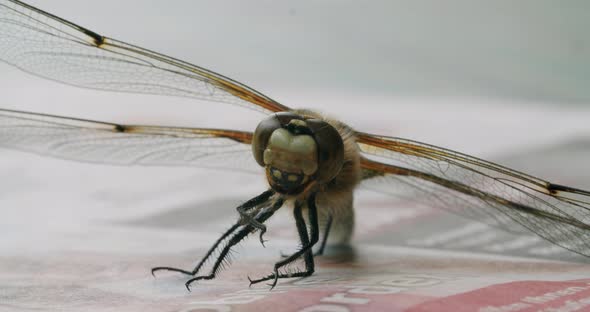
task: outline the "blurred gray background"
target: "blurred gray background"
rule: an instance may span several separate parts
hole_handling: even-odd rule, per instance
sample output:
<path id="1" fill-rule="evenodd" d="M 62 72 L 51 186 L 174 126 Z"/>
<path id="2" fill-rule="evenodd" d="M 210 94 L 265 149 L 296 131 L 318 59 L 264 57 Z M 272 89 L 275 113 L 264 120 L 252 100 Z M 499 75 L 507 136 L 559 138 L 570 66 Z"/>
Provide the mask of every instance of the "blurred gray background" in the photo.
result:
<path id="1" fill-rule="evenodd" d="M 282 88 L 302 90 L 318 89 L 402 96 L 489 96 L 584 105 L 590 98 L 590 89 L 587 84 L 590 77 L 590 4 L 586 1 L 401 1 L 189 1 L 126 0 L 78 1 L 54 0 L 28 2 L 103 34 L 146 47 L 204 66 L 279 96 Z"/>
<path id="2" fill-rule="evenodd" d="M 590 4 L 583 1 L 556 2 L 552 1 L 282 1 L 177 1 L 129 0 L 77 1 L 56 0 L 28 2 L 102 34 L 173 56 L 218 72 L 246 84 L 291 107 L 305 107 L 327 112 L 361 130 L 411 138 L 487 157 L 507 150 L 536 148 L 541 145 L 567 138 L 587 137 L 590 90 L 587 86 L 590 76 L 590 35 L 587 31 L 590 21 Z M 252 130 L 261 116 L 225 105 L 197 105 L 191 100 L 149 96 L 136 96 L 81 90 L 42 80 L 2 65 L 3 107 L 37 111 L 109 121 L 234 128 Z"/>

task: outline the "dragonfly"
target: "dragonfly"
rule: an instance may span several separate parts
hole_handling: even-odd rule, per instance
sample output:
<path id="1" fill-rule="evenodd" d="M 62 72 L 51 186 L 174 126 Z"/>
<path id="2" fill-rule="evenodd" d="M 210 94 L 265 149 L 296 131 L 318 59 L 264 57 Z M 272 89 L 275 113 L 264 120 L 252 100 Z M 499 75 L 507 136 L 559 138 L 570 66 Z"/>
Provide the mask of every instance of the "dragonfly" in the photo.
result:
<path id="1" fill-rule="evenodd" d="M 250 169 L 266 176 L 268 189 L 237 207 L 238 220 L 217 240 L 192 270 L 165 266 L 153 268 L 151 272 L 172 271 L 189 275 L 187 290 L 194 281 L 214 279 L 222 268 L 232 248 L 251 234 L 256 233 L 264 246 L 265 222 L 283 206 L 290 206 L 301 245 L 297 251 L 277 261 L 269 275 L 250 280 L 251 284 L 268 281 L 273 288 L 279 279 L 311 276 L 315 271 L 315 257 L 322 255 L 327 244 L 346 244 L 350 242 L 354 225 L 353 195 L 356 189 L 363 188 L 398 196 L 408 196 L 417 201 L 515 233 L 531 233 L 575 253 L 590 257 L 590 191 L 553 183 L 494 163 L 451 150 L 407 139 L 371 134 L 353 129 L 344 123 L 308 109 L 292 109 L 241 83 L 199 66 L 121 41 L 107 37 L 17 0 L 0 0 L 0 60 L 37 76 L 78 87 L 101 90 L 174 96 L 235 105 L 259 111 L 265 116 L 253 132 L 219 129 L 120 124 L 6 109 L 0 109 L 0 147 L 81 162 L 128 166 L 160 166 L 213 167 L 227 170 Z M 203 273 L 204 264 L 212 258 L 213 264 L 208 273 Z M 287 266 L 301 260 L 304 267 L 294 270 Z"/>

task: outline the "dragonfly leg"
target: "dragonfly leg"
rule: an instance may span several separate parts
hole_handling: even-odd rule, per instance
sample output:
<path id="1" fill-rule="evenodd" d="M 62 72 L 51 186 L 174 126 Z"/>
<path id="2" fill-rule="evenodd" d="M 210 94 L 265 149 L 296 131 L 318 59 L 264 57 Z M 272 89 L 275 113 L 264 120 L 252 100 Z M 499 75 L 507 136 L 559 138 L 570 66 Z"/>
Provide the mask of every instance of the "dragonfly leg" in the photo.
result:
<path id="1" fill-rule="evenodd" d="M 333 219 L 334 218 L 330 215 L 329 215 L 326 223 L 321 243 L 319 249 L 314 254 L 314 256 L 319 256 L 323 255 L 324 251 L 327 241 L 330 231 Z"/>
<path id="2" fill-rule="evenodd" d="M 294 211 L 294 215 L 299 236 L 302 244 L 302 248 L 288 257 L 278 262 L 274 266 L 274 272 L 267 276 L 259 279 L 253 280 L 249 278 L 251 285 L 272 279 L 271 289 L 275 287 L 279 278 L 305 277 L 313 274 L 315 270 L 314 258 L 313 257 L 312 248 L 319 240 L 319 227 L 317 213 L 317 209 L 315 201 L 316 194 L 314 192 L 308 199 L 308 207 L 310 227 L 311 241 L 308 235 L 307 228 L 302 213 L 302 207 L 301 203 L 296 203 Z M 296 272 L 287 273 L 283 274 L 279 273 L 279 269 L 295 261 L 295 260 L 304 255 L 305 270 Z"/>
<path id="3" fill-rule="evenodd" d="M 248 224 L 231 237 L 219 254 L 209 274 L 205 275 L 198 276 L 188 280 L 185 285 L 190 292 L 190 285 L 194 282 L 200 280 L 209 280 L 215 278 L 217 274 L 221 269 L 223 264 L 226 262 L 226 258 L 228 255 L 232 247 L 237 244 L 241 241 L 247 236 L 251 233 L 257 229 L 250 224 Z M 272 216 L 284 203 L 284 199 L 280 198 L 270 208 L 263 211 L 255 218 L 256 221 L 262 223 Z"/>
<path id="4" fill-rule="evenodd" d="M 219 246 L 219 244 L 223 241 L 239 227 L 242 225 L 238 222 L 229 229 L 224 233 L 222 235 L 213 245 L 206 254 L 201 260 L 195 267 L 194 269 L 190 271 L 178 268 L 170 267 L 156 267 L 152 268 L 151 272 L 155 277 L 155 272 L 163 270 L 166 271 L 170 271 L 177 272 L 193 276 L 197 273 L 207 260 Z"/>
<path id="5" fill-rule="evenodd" d="M 265 225 L 253 218 L 252 214 L 248 213 L 250 211 L 254 208 L 257 207 L 267 201 L 271 196 L 275 194 L 275 190 L 269 189 L 258 196 L 253 198 L 241 205 L 236 208 L 241 218 L 240 223 L 244 224 L 248 224 L 261 231 L 260 232 L 259 239 L 264 248 L 264 242 L 263 235 L 266 233 L 267 229 Z"/>
<path id="6" fill-rule="evenodd" d="M 323 236 L 320 245 L 319 249 L 314 253 L 314 256 L 322 256 L 324 252 L 324 251 L 330 231 L 333 220 L 333 216 L 329 215 L 324 230 Z M 289 255 L 281 252 L 281 254 L 280 254 L 282 258 L 286 258 L 290 256 Z"/>
<path id="7" fill-rule="evenodd" d="M 151 270 L 152 275 L 155 275 L 155 272 L 163 270 L 166 271 L 172 271 L 181 273 L 193 276 L 198 273 L 201 268 L 210 257 L 224 240 L 241 226 L 243 225 L 241 220 L 240 220 L 225 232 L 216 241 L 206 254 L 196 266 L 191 271 L 172 267 L 156 267 Z M 254 198 L 241 205 L 237 208 L 241 215 L 240 210 L 246 211 L 263 204 L 274 194 L 274 191 L 268 190 Z"/>

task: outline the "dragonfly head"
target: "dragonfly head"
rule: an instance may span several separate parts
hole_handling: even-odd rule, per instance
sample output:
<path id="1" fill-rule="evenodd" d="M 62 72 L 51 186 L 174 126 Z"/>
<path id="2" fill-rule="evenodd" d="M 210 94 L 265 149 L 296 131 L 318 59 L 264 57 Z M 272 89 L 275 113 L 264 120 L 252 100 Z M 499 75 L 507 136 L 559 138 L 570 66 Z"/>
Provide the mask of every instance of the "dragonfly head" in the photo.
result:
<path id="1" fill-rule="evenodd" d="M 322 119 L 309 118 L 290 112 L 281 112 L 272 115 L 260 123 L 255 131 L 252 146 L 254 156 L 259 165 L 265 168 L 268 181 L 271 187 L 276 191 L 283 194 L 295 195 L 301 193 L 310 182 L 328 183 L 338 174 L 342 167 L 344 156 L 344 148 L 342 138 L 336 129 Z"/>

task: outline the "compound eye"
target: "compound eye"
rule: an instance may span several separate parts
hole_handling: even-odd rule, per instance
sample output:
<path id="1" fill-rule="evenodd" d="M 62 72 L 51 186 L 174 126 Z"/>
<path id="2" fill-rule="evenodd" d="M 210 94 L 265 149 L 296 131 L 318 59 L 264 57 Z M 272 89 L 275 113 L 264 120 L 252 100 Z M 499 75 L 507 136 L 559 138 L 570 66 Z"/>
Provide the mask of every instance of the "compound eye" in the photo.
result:
<path id="1" fill-rule="evenodd" d="M 265 167 L 264 157 L 270 157 L 264 154 L 269 139 L 273 132 L 277 129 L 281 128 L 281 124 L 279 120 L 274 115 L 267 118 L 260 122 L 255 131 L 252 141 L 252 151 L 255 159 L 260 166 Z"/>
<path id="2" fill-rule="evenodd" d="M 310 129 L 313 133 L 318 149 L 318 167 L 317 180 L 321 183 L 327 183 L 336 177 L 342 168 L 344 161 L 344 146 L 342 138 L 336 129 L 325 121 L 317 119 L 312 119 L 306 121 Z"/>
<path id="3" fill-rule="evenodd" d="M 263 167 L 265 166 L 264 159 L 264 151 L 266 150 L 269 139 L 275 130 L 279 129 L 294 119 L 302 119 L 299 115 L 289 112 L 280 112 L 272 115 L 260 122 L 255 130 L 254 135 L 252 141 L 252 151 L 255 159 L 259 165 Z"/>

